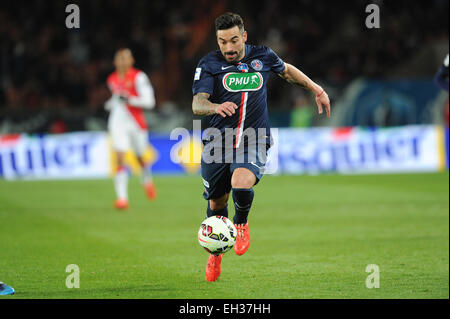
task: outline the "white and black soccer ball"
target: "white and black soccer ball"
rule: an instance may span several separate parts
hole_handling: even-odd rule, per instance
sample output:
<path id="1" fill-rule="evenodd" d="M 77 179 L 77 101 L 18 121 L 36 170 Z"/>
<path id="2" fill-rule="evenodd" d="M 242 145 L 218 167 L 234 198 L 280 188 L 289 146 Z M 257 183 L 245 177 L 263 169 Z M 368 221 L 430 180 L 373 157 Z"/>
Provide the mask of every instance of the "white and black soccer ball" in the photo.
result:
<path id="1" fill-rule="evenodd" d="M 219 255 L 228 251 L 233 248 L 236 240 L 237 231 L 233 223 L 227 218 L 223 216 L 211 216 L 203 221 L 198 232 L 198 239 L 200 244 L 204 249 L 210 253 L 215 255 Z"/>

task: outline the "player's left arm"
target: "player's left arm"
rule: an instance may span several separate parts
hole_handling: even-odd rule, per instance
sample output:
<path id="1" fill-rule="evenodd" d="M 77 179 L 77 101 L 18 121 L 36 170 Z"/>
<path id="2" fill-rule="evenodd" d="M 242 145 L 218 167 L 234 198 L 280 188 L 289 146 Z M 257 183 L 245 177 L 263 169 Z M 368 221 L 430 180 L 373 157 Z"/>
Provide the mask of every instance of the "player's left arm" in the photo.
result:
<path id="1" fill-rule="evenodd" d="M 155 104 L 155 100 L 154 91 L 149 79 L 144 72 L 140 72 L 135 79 L 135 85 L 138 96 L 129 96 L 127 99 L 128 104 L 132 106 L 139 107 L 146 109 L 150 109 L 154 108 Z"/>
<path id="2" fill-rule="evenodd" d="M 436 74 L 435 73 L 434 79 L 435 83 L 441 88 L 448 91 L 449 89 L 449 55 L 447 55 L 443 63 Z"/>
<path id="3" fill-rule="evenodd" d="M 292 84 L 298 85 L 314 93 L 316 102 L 318 108 L 319 114 L 323 114 L 323 108 L 324 106 L 328 117 L 330 117 L 331 110 L 330 107 L 330 101 L 328 96 L 324 89 L 313 81 L 306 75 L 293 65 L 284 62 L 285 67 L 283 71 L 279 75 L 288 82 Z"/>

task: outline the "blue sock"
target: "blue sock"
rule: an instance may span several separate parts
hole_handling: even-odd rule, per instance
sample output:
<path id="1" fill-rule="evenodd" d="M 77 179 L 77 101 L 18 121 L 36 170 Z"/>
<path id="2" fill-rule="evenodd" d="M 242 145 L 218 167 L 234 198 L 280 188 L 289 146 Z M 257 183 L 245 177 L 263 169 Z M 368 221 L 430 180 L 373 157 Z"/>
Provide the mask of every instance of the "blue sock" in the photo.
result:
<path id="1" fill-rule="evenodd" d="M 228 219 L 228 204 L 222 209 L 213 211 L 210 207 L 210 204 L 208 199 L 207 213 L 207 217 L 215 216 L 215 215 L 227 217 Z"/>
<path id="2" fill-rule="evenodd" d="M 235 214 L 233 220 L 234 224 L 243 224 L 247 223 L 248 217 L 249 212 L 251 207 L 254 196 L 254 192 L 252 188 L 248 189 L 244 188 L 232 188 L 232 194 L 233 200 L 235 207 Z"/>

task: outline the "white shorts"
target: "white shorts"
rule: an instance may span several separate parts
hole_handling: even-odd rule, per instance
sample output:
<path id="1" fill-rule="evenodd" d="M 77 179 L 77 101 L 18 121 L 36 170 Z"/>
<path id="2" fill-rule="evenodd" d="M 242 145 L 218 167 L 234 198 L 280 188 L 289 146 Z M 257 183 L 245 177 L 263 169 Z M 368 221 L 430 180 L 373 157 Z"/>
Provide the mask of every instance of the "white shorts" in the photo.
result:
<path id="1" fill-rule="evenodd" d="M 112 109 L 108 121 L 108 130 L 112 139 L 113 149 L 118 152 L 125 152 L 129 150 L 133 150 L 137 156 L 142 156 L 148 147 L 148 131 L 139 127 L 137 123 L 128 111 L 123 106 L 119 105 Z"/>
<path id="2" fill-rule="evenodd" d="M 147 148 L 148 142 L 148 131 L 140 129 L 130 129 L 126 130 L 112 129 L 110 133 L 112 139 L 113 149 L 118 152 L 125 152 L 129 150 L 133 150 L 137 156 L 142 156 L 145 152 Z"/>

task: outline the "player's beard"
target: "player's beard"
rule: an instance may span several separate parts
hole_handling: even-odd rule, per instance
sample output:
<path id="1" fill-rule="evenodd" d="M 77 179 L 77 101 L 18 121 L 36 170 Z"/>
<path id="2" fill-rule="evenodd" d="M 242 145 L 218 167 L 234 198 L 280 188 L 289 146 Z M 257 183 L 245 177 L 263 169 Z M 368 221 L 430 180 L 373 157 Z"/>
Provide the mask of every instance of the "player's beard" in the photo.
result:
<path id="1" fill-rule="evenodd" d="M 230 63 L 239 61 L 244 57 L 245 51 L 245 47 L 240 51 L 230 51 L 223 53 L 224 56 L 227 61 L 228 62 Z M 232 57 L 230 60 L 230 53 Z"/>

